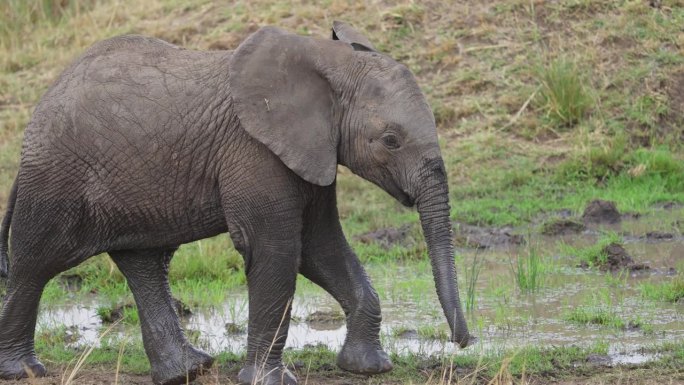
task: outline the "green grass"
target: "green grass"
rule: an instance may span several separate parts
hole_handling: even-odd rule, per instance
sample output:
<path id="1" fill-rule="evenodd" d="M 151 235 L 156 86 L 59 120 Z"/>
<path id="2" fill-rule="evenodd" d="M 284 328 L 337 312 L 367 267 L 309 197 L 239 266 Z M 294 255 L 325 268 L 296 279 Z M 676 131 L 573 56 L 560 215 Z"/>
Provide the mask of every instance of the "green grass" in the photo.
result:
<path id="1" fill-rule="evenodd" d="M 639 286 L 639 290 L 642 296 L 646 298 L 658 301 L 677 302 L 684 299 L 684 275 L 678 273 L 678 275 L 664 282 L 658 283 L 644 283 Z"/>
<path id="2" fill-rule="evenodd" d="M 602 235 L 597 242 L 592 245 L 584 247 L 576 247 L 563 243 L 560 244 L 560 248 L 563 253 L 574 257 L 582 263 L 586 263 L 589 267 L 597 267 L 604 266 L 608 261 L 608 256 L 604 251 L 605 247 L 613 243 L 622 244 L 622 237 L 616 233 L 612 232 L 609 232 Z"/>
<path id="3" fill-rule="evenodd" d="M 641 328 L 645 326 L 644 322 L 638 319 L 634 319 L 626 320 L 620 317 L 615 311 L 602 306 L 581 306 L 568 311 L 563 318 L 568 321 L 583 325 L 590 324 L 604 326 L 616 329 Z"/>
<path id="4" fill-rule="evenodd" d="M 526 293 L 536 292 L 541 288 L 544 282 L 545 275 L 548 271 L 548 262 L 543 259 L 537 246 L 528 244 L 526 248 L 519 254 L 515 258 L 515 262 L 511 261 L 511 267 L 514 277 L 516 283 L 521 292 Z"/>
<path id="5" fill-rule="evenodd" d="M 464 270 L 465 274 L 466 290 L 465 302 L 464 307 L 467 312 L 472 313 L 476 309 L 477 301 L 477 283 L 479 275 L 483 265 L 484 259 L 480 256 L 479 249 L 473 255 L 469 263 Z"/>
<path id="6" fill-rule="evenodd" d="M 390 354 L 395 367 L 392 372 L 370 379 L 371 383 L 425 383 L 430 376 L 439 376 L 453 368 L 459 368 L 460 375 L 476 376 L 486 380 L 492 379 L 501 374 L 509 375 L 518 379 L 523 376 L 566 377 L 592 373 L 592 364 L 586 362 L 590 354 L 608 354 L 607 347 L 602 341 L 588 347 L 564 346 L 549 348 L 530 347 L 482 354 L 475 351 L 465 351 L 460 354 L 441 357 L 428 357 L 416 354 Z M 113 371 L 119 358 L 122 360 L 122 373 L 143 374 L 149 373 L 150 368 L 140 339 L 132 339 L 104 338 L 100 346 L 96 347 L 87 359 L 85 367 Z M 317 346 L 296 350 L 285 350 L 284 355 L 284 363 L 303 365 L 297 373 L 302 380 L 308 374 L 313 378 L 318 376 L 343 375 L 342 371 L 334 366 L 336 353 L 323 346 Z M 73 348 L 65 347 L 70 337 L 63 327 L 41 332 L 49 336 L 41 338 L 37 341 L 37 353 L 47 362 L 51 370 L 56 366 L 63 367 L 80 355 L 84 348 Z M 653 346 L 647 351 L 660 353 L 660 359 L 642 366 L 652 369 L 657 368 L 664 370 L 680 367 L 684 364 L 684 347 L 680 341 L 659 346 Z M 244 361 L 244 355 L 223 351 L 214 358 L 223 376 L 234 377 Z M 123 344 L 124 354 L 120 356 L 119 352 Z"/>

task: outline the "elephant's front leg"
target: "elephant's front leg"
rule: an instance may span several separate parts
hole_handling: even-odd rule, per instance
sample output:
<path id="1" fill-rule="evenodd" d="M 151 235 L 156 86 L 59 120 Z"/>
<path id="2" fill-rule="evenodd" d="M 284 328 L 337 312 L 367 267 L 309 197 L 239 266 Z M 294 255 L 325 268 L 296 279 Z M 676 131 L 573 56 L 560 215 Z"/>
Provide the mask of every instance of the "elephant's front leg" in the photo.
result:
<path id="1" fill-rule="evenodd" d="M 379 337 L 381 320 L 381 312 L 379 299 L 362 265 L 346 240 L 339 221 L 335 196 L 334 184 L 318 195 L 317 204 L 313 205 L 306 218 L 303 246 L 303 257 L 300 273 L 330 293 L 340 304 L 345 312 L 348 332 L 343 347 L 338 356 L 337 364 L 342 369 L 361 374 L 377 374 L 390 371 L 393 366 L 387 354 L 382 348 Z"/>
<path id="2" fill-rule="evenodd" d="M 238 373 L 239 384 L 288 385 L 297 385 L 296 377 L 282 364 L 282 353 L 287 337 L 290 318 L 291 304 L 295 289 L 296 279 L 301 250 L 300 243 L 300 226 L 289 224 L 282 224 L 276 229 L 270 230 L 266 226 L 259 228 L 259 234 L 244 237 L 251 240 L 246 248 L 238 247 L 244 255 L 248 286 L 249 306 L 248 341 L 246 366 Z M 235 241 L 237 235 L 230 233 Z M 240 239 L 236 244 L 243 243 Z"/>
<path id="3" fill-rule="evenodd" d="M 168 270 L 173 250 L 129 250 L 109 253 L 127 280 L 136 302 L 140 318 L 144 346 L 152 368 L 152 378 L 155 384 L 171 385 L 188 383 L 204 370 L 212 365 L 213 359 L 205 353 L 195 348 L 186 340 L 174 309 L 168 283 Z"/>

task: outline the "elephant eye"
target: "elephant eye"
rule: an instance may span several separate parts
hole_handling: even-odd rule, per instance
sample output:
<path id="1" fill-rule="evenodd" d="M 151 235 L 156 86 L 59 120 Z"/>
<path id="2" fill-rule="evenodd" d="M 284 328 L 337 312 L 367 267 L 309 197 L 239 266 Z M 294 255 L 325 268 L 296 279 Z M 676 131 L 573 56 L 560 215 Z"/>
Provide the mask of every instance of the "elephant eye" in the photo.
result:
<path id="1" fill-rule="evenodd" d="M 381 139 L 383 144 L 388 148 L 391 149 L 397 149 L 401 146 L 400 145 L 398 138 L 394 134 L 390 133 L 383 135 Z"/>

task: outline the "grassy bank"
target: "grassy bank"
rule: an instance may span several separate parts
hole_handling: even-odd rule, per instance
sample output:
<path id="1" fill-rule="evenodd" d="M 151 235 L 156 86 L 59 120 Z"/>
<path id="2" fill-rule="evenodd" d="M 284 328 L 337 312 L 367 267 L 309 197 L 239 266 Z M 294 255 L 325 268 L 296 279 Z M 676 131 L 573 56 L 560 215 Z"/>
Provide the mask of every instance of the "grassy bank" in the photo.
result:
<path id="1" fill-rule="evenodd" d="M 645 375 L 671 376 L 674 381 L 682 380 L 680 369 L 684 364 L 684 345 L 680 342 L 656 346 L 645 350 L 641 353 L 646 356 L 657 351 L 660 359 L 642 364 L 612 368 L 606 367 L 608 358 L 606 347 L 600 343 L 586 348 L 571 346 L 547 348 L 532 347 L 486 354 L 460 353 L 440 358 L 409 354 L 391 356 L 395 369 L 387 374 L 371 377 L 351 375 L 331 365 L 335 358 L 335 353 L 324 347 L 314 347 L 293 351 L 285 351 L 284 363 L 303 381 L 314 383 L 331 383 L 340 378 L 346 378 L 346 383 L 361 384 L 415 384 L 480 383 L 503 384 L 514 382 L 526 384 L 541 381 L 590 378 L 598 373 L 608 374 L 629 369 L 636 373 L 642 370 L 643 374 L 631 374 L 638 379 Z M 146 374 L 150 370 L 140 341 L 120 340 L 109 340 L 88 353 L 87 363 L 81 370 L 85 372 L 96 370 L 111 373 L 118 371 L 131 374 Z M 73 365 L 66 366 L 82 357 L 83 352 L 65 348 L 64 331 L 58 330 L 42 335 L 37 347 L 38 352 L 48 363 L 52 363 L 51 370 L 69 376 L 73 371 Z M 241 355 L 223 353 L 216 357 L 215 367 L 201 383 L 215 384 L 213 377 L 218 376 L 222 383 L 232 383 L 245 358 Z"/>

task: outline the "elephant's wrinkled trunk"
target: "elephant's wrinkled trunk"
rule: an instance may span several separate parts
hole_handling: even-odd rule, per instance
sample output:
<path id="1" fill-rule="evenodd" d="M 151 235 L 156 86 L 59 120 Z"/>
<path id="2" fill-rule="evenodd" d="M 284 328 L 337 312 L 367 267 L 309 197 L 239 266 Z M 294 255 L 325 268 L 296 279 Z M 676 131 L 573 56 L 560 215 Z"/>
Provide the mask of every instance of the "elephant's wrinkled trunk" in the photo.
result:
<path id="1" fill-rule="evenodd" d="M 429 161 L 423 176 L 424 183 L 416 201 L 421 223 L 431 262 L 438 297 L 446 317 L 452 333 L 452 341 L 459 344 L 462 349 L 469 345 L 470 336 L 462 310 L 458 290 L 454 260 L 454 252 L 451 225 L 449 219 L 449 207 L 447 182 L 443 164 L 441 159 Z"/>

